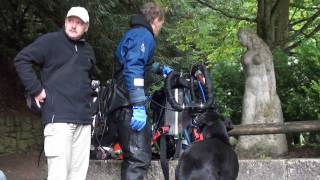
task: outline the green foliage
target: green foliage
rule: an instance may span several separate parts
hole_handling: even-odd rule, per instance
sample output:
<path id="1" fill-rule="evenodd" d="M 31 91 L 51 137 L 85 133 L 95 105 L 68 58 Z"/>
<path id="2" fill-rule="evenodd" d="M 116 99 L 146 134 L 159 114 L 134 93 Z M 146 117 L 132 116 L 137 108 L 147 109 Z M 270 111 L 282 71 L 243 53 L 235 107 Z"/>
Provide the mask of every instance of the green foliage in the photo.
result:
<path id="1" fill-rule="evenodd" d="M 290 6 L 290 15 L 289 13 L 290 19 L 289 30 L 289 45 L 290 45 L 294 42 L 302 42 L 309 38 L 319 38 L 319 32 L 317 36 L 317 32 L 319 31 L 320 16 L 319 15 L 319 8 L 320 0 L 293 0 Z"/>
<path id="2" fill-rule="evenodd" d="M 244 80 L 243 73 L 241 68 L 240 63 L 224 61 L 220 59 L 213 67 L 209 69 L 212 78 L 213 90 L 216 102 L 220 110 L 226 117 L 230 117 L 235 123 L 241 123 L 241 116 L 242 98 L 244 91 L 244 83 L 243 85 Z"/>
<path id="3" fill-rule="evenodd" d="M 236 33 L 240 26 L 251 26 L 249 23 L 230 18 L 227 18 L 220 13 L 207 7 L 204 7 L 198 3 L 188 3 L 185 1 L 180 1 L 180 5 L 178 10 L 179 12 L 178 16 L 180 17 L 175 24 L 175 28 L 170 32 L 171 36 L 167 39 L 172 43 L 175 44 L 179 50 L 192 56 L 193 59 L 197 61 L 206 61 L 213 62 L 222 59 L 233 59 L 239 50 L 238 43 L 236 37 Z M 248 17 L 249 19 L 256 12 L 254 0 L 250 2 L 236 1 L 220 2 L 214 1 L 216 2 L 205 1 L 209 4 L 222 11 L 228 12 L 232 12 L 230 16 L 238 17 L 239 15 Z"/>
<path id="4" fill-rule="evenodd" d="M 297 48 L 295 54 L 291 56 L 288 56 L 280 52 L 275 52 L 275 67 L 277 74 L 277 79 L 278 91 L 280 98 L 282 102 L 282 106 L 284 115 L 287 120 L 303 120 L 320 119 L 320 93 L 319 89 L 320 79 L 320 53 L 317 47 L 315 46 L 313 41 L 307 41 Z"/>
<path id="5" fill-rule="evenodd" d="M 235 50 L 237 42 L 234 37 L 236 30 L 234 27 L 237 25 L 233 22 L 229 22 L 229 26 L 226 30 L 222 30 L 221 27 L 227 27 L 222 25 L 226 22 L 218 20 L 219 17 L 209 13 L 211 11 L 204 11 L 192 14 L 192 12 L 189 13 L 190 18 L 181 20 L 177 22 L 177 28 L 171 34 L 168 40 L 169 41 L 177 46 L 178 49 L 191 55 L 194 60 L 201 61 L 215 61 L 219 59 L 225 59 L 228 57 L 233 57 Z"/>

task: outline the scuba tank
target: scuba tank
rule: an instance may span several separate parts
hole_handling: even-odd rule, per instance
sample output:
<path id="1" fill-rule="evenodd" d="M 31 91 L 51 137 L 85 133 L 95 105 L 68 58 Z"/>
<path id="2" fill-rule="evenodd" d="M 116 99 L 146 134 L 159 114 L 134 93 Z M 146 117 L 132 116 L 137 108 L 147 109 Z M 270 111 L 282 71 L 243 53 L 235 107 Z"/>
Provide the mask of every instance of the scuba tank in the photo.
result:
<path id="1" fill-rule="evenodd" d="M 174 109 L 171 105 L 167 100 L 165 106 L 169 108 L 165 109 L 164 118 L 164 124 L 169 126 L 170 128 L 168 133 L 167 134 L 167 135 L 171 135 L 177 138 L 181 137 L 184 128 L 188 125 L 191 120 L 191 117 L 189 116 L 187 111 L 183 110 L 184 111 L 180 111 L 174 110 Z M 174 96 L 175 101 L 176 101 L 179 103 L 184 103 L 184 99 L 186 95 L 184 88 L 175 88 L 170 90 Z"/>

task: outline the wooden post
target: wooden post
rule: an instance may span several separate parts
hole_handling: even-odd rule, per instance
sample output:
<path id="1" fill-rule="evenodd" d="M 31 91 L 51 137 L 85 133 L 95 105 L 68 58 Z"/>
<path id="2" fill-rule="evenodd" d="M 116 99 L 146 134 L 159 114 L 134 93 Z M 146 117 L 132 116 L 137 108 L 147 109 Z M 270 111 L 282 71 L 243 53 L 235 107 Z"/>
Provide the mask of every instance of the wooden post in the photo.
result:
<path id="1" fill-rule="evenodd" d="M 320 131 L 320 120 L 313 120 L 309 121 L 296 121 L 281 123 L 274 123 L 254 124 L 238 125 L 234 125 L 234 130 L 233 128 L 230 132 L 229 130 L 229 135 L 233 136 L 244 135 L 252 135 L 273 134 L 279 134 L 297 132 L 303 132 Z"/>

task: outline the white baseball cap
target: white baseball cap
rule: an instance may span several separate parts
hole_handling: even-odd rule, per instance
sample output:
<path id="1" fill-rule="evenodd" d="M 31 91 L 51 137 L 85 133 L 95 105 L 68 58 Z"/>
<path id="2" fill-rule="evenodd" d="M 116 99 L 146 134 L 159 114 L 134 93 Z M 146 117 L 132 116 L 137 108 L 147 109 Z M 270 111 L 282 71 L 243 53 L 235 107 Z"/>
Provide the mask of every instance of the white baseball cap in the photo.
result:
<path id="1" fill-rule="evenodd" d="M 82 7 L 72 7 L 68 12 L 66 17 L 75 16 L 79 18 L 85 23 L 89 23 L 89 17 L 88 13 L 86 9 Z"/>

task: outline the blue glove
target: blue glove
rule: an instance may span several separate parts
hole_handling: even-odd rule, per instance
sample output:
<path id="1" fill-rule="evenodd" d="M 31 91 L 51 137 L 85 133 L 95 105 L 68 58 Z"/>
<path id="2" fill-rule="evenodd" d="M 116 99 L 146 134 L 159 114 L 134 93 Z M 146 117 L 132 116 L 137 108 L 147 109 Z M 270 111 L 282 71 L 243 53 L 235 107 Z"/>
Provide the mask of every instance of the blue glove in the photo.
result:
<path id="1" fill-rule="evenodd" d="M 166 76 L 168 75 L 174 70 L 168 66 L 164 65 L 163 65 L 162 69 L 162 73 L 164 77 L 168 77 Z"/>
<path id="2" fill-rule="evenodd" d="M 144 127 L 146 124 L 147 116 L 145 108 L 145 106 L 133 106 L 132 111 L 133 109 L 133 114 L 132 116 L 130 125 L 133 130 L 141 131 Z"/>

